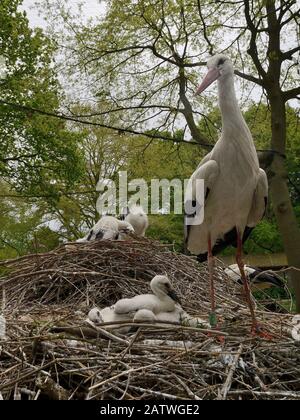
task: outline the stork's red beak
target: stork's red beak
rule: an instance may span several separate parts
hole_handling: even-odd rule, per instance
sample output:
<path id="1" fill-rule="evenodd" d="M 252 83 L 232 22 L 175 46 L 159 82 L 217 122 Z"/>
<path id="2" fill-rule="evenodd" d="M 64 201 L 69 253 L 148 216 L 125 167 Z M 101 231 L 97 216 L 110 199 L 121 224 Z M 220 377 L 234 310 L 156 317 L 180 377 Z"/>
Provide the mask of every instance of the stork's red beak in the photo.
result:
<path id="1" fill-rule="evenodd" d="M 218 69 L 217 68 L 213 68 L 209 70 L 202 83 L 199 87 L 196 92 L 196 95 L 199 95 L 207 88 L 216 80 L 220 77 L 220 73 Z"/>

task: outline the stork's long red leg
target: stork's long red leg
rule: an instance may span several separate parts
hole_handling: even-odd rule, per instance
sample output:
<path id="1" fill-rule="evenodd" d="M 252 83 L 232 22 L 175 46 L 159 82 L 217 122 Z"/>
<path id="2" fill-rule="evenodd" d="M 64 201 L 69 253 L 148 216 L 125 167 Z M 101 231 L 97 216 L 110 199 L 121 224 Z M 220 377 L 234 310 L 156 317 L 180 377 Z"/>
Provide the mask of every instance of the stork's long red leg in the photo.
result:
<path id="1" fill-rule="evenodd" d="M 215 261 L 212 250 L 212 245 L 211 236 L 209 233 L 208 240 L 208 265 L 209 269 L 210 285 L 210 292 L 211 306 L 210 321 L 211 327 L 216 327 L 217 325 L 216 307 L 215 290 L 214 282 L 215 270 Z"/>
<path id="2" fill-rule="evenodd" d="M 253 302 L 251 296 L 251 292 L 248 280 L 245 271 L 244 267 L 245 267 L 243 259 L 243 247 L 242 236 L 240 232 L 238 230 L 237 237 L 237 254 L 236 258 L 243 282 L 246 299 L 247 303 L 249 307 L 252 319 L 252 322 L 253 332 L 258 333 L 259 331 L 259 327 L 256 319 L 254 307 Z"/>

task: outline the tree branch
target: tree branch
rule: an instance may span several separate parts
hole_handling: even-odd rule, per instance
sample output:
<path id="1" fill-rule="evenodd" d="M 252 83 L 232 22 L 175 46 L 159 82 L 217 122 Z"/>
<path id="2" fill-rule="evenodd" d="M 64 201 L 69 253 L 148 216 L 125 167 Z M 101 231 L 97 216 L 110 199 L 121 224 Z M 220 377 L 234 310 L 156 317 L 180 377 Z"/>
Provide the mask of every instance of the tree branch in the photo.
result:
<path id="1" fill-rule="evenodd" d="M 250 9 L 250 5 L 249 0 L 245 0 L 244 2 L 245 8 L 245 16 L 248 27 L 248 31 L 249 30 L 251 34 L 250 45 L 248 51 L 248 53 L 251 57 L 259 74 L 262 78 L 264 81 L 266 77 L 266 73 L 262 66 L 262 65 L 259 59 L 257 48 L 257 43 L 256 45 L 257 39 L 258 29 L 254 24 L 251 18 Z"/>
<path id="2" fill-rule="evenodd" d="M 184 107 L 183 113 L 184 115 L 193 138 L 198 144 L 202 144 L 204 148 L 210 150 L 213 146 L 209 144 L 209 143 L 206 138 L 202 136 L 202 135 L 194 120 L 193 111 L 192 107 L 186 95 L 186 87 L 187 81 L 185 75 L 184 69 L 180 68 L 179 75 L 179 93 L 180 99 Z M 208 143 L 208 144 L 204 145 L 202 143 Z"/>
<path id="3" fill-rule="evenodd" d="M 292 99 L 297 98 L 298 95 L 300 95 L 300 86 L 296 87 L 296 88 L 283 92 L 283 97 L 285 102 Z"/>
<path id="4" fill-rule="evenodd" d="M 22 155 L 13 157 L 3 158 L 0 157 L 0 161 L 6 163 L 13 161 L 17 162 L 18 161 L 22 161 L 24 159 L 28 159 L 33 158 L 38 156 L 38 154 L 33 154 L 29 155 Z"/>
<path id="5" fill-rule="evenodd" d="M 281 0 L 280 3 L 280 5 L 277 11 L 279 11 L 279 20 L 281 20 L 285 14 L 285 13 L 289 11 L 291 6 L 296 3 L 296 0 Z"/>
<path id="6" fill-rule="evenodd" d="M 142 105 L 130 106 L 122 107 L 122 106 L 112 109 L 106 111 L 96 112 L 88 114 L 77 114 L 73 113 L 72 109 L 69 109 L 69 107 L 67 107 L 68 111 L 72 114 L 72 117 L 81 118 L 85 118 L 98 117 L 111 114 L 125 111 L 138 110 L 145 110 L 160 109 L 165 111 L 176 112 L 182 112 L 183 110 L 178 108 L 166 105 L 154 104 L 152 105 Z"/>
<path id="7" fill-rule="evenodd" d="M 294 54 L 300 51 L 300 45 L 290 50 L 283 53 L 282 53 L 281 57 L 282 61 L 286 60 L 290 60 L 292 59 Z"/>
<path id="8" fill-rule="evenodd" d="M 92 126 L 104 128 L 114 131 L 118 132 L 118 134 L 130 134 L 134 135 L 143 136 L 149 138 L 161 140 L 170 141 L 174 143 L 182 143 L 192 145 L 197 145 L 201 146 L 205 148 L 212 148 L 208 141 L 205 137 L 201 136 L 202 141 L 194 141 L 182 140 L 169 136 L 157 134 L 153 134 L 148 131 L 142 132 L 127 128 L 117 127 L 105 124 L 89 121 L 85 121 L 75 117 L 69 116 L 62 114 L 57 114 L 26 106 L 12 103 L 1 100 L 0 99 L 0 103 L 9 107 L 20 111 L 37 113 L 38 114 L 60 119 L 74 122 L 79 124 Z M 199 135 L 198 138 L 200 140 Z"/>
<path id="9" fill-rule="evenodd" d="M 208 36 L 206 23 L 202 13 L 201 3 L 200 0 L 197 0 L 198 8 L 199 15 L 202 23 L 203 31 L 203 35 L 209 47 L 209 52 L 212 56 L 213 53 L 213 50 L 214 48 Z"/>
<path id="10" fill-rule="evenodd" d="M 251 75 L 246 74 L 240 71 L 236 70 L 235 73 L 238 76 L 244 79 L 254 83 L 262 87 L 265 87 L 264 84 L 263 80 Z"/>
<path id="11" fill-rule="evenodd" d="M 138 50 L 140 53 L 147 49 L 152 49 L 152 45 L 136 45 L 134 46 L 130 46 L 122 48 L 118 48 L 109 50 L 98 51 L 99 53 L 99 55 L 90 59 L 90 60 L 85 63 L 87 65 L 95 61 L 97 61 L 107 56 L 108 55 L 119 54 L 123 52 L 127 52 L 135 50 Z"/>
<path id="12" fill-rule="evenodd" d="M 295 22 L 298 26 L 299 24 L 299 23 L 297 19 L 298 17 L 299 19 L 299 14 L 297 15 L 298 14 L 293 14 L 281 24 L 281 27 L 283 27 L 289 23 L 290 21 L 295 20 Z"/>

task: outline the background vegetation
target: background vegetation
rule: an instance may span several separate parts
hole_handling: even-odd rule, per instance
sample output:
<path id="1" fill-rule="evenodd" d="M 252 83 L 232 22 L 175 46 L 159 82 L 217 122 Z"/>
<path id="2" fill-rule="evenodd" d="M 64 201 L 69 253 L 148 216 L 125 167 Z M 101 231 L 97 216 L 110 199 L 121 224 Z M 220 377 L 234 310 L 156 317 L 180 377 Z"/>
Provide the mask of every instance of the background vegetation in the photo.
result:
<path id="1" fill-rule="evenodd" d="M 216 141 L 221 125 L 215 92 L 197 100 L 193 94 L 208 55 L 223 50 L 233 59 L 237 70 L 237 88 L 246 119 L 251 129 L 262 163 L 269 175 L 271 196 L 267 217 L 257 228 L 246 246 L 246 253 L 262 253 L 287 252 L 290 265 L 299 266 L 300 183 L 299 84 L 299 9 L 296 1 L 189 1 L 173 0 L 106 1 L 103 16 L 90 21 L 83 20 L 81 12 L 67 2 L 39 0 L 48 25 L 47 30 L 31 29 L 25 12 L 21 12 L 22 0 L 2 0 L 0 7 L 0 258 L 10 258 L 28 253 L 52 249 L 63 241 L 77 239 L 99 218 L 95 207 L 98 194 L 95 188 L 100 177 L 110 178 L 117 181 L 119 170 L 127 170 L 130 178 L 158 179 L 188 178 L 204 155 Z M 173 244 L 179 250 L 183 250 L 182 216 L 152 216 L 149 236 Z M 294 287 L 300 283 L 294 274 Z"/>

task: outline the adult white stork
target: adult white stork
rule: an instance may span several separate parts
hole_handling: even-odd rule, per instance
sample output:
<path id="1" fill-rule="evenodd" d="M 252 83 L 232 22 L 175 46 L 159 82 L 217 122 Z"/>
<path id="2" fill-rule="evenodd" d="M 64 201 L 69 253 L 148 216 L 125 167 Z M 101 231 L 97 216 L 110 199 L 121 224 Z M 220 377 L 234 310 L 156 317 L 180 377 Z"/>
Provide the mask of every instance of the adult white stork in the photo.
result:
<path id="1" fill-rule="evenodd" d="M 242 258 L 243 241 L 248 237 L 249 233 L 263 217 L 265 213 L 268 194 L 268 185 L 266 173 L 260 167 L 253 139 L 239 107 L 236 97 L 234 85 L 234 69 L 230 60 L 224 55 L 216 55 L 209 60 L 207 64 L 209 71 L 196 93 L 200 94 L 210 85 L 218 79 L 219 104 L 222 116 L 222 131 L 221 136 L 212 151 L 202 161 L 190 180 L 190 187 L 192 191 L 192 200 L 196 200 L 196 179 L 204 180 L 205 190 L 205 211 L 203 224 L 197 225 L 189 225 L 186 219 L 186 246 L 191 253 L 197 255 L 201 262 L 208 257 L 211 289 L 211 306 L 212 310 L 210 320 L 212 326 L 217 325 L 214 280 L 214 259 L 213 255 L 228 244 L 234 245 L 238 248 L 236 258 L 242 277 L 247 301 L 252 317 L 253 331 L 259 333 L 260 329 L 256 319 L 248 282 Z"/>
<path id="2" fill-rule="evenodd" d="M 244 268 L 245 272 L 249 279 L 250 287 L 253 292 L 259 291 L 275 287 L 283 289 L 285 288 L 285 285 L 281 278 L 275 274 L 266 272 L 258 268 L 245 265 Z M 237 264 L 234 264 L 224 269 L 225 274 L 234 282 L 239 284 L 243 284 L 241 277 L 241 273 Z"/>

